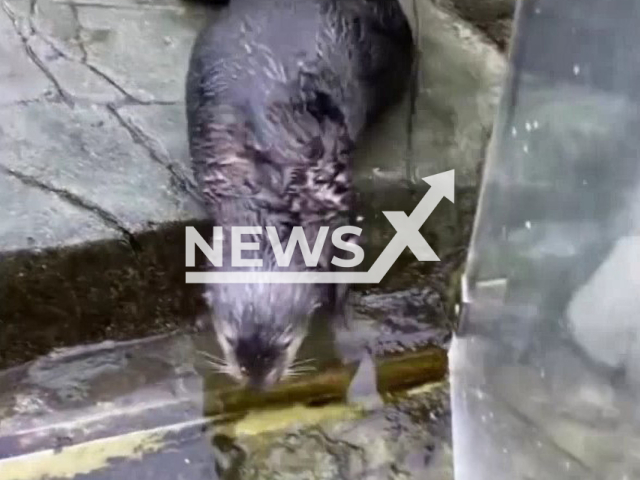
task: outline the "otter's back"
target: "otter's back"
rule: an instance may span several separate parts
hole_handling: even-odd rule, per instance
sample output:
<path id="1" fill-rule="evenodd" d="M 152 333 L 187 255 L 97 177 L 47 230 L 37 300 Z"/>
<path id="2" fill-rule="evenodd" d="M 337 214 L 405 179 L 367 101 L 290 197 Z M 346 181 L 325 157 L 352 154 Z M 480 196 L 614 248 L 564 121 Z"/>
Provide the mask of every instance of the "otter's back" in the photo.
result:
<path id="1" fill-rule="evenodd" d="M 301 86 L 301 76 L 314 84 L 310 87 L 323 91 L 340 107 L 352 134 L 357 135 L 369 117 L 397 97 L 410 73 L 412 57 L 412 39 L 408 24 L 396 0 L 231 0 L 230 6 L 199 36 L 193 51 L 188 82 L 187 100 L 189 113 L 203 103 L 238 105 L 249 110 L 255 122 L 264 121 L 265 107 L 273 102 L 285 100 Z"/>
<path id="2" fill-rule="evenodd" d="M 298 62 L 309 63 L 315 56 L 315 39 L 320 28 L 319 6 L 315 1 L 269 0 L 258 2 L 240 0 L 232 1 L 229 7 L 201 33 L 194 46 L 190 68 L 187 101 L 198 104 L 208 103 L 249 106 L 254 110 L 276 100 L 273 96 L 284 95 L 283 87 L 296 78 Z"/>

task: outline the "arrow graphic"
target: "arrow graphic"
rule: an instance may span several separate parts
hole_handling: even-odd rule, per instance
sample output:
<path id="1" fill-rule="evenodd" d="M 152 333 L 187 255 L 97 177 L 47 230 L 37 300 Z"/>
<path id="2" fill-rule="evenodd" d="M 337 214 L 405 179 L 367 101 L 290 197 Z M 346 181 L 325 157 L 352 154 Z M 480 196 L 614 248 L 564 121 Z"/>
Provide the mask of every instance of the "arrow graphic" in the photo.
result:
<path id="1" fill-rule="evenodd" d="M 379 283 L 388 272 L 405 248 L 409 248 L 419 261 L 439 261 L 439 258 L 421 234 L 419 230 L 444 197 L 454 203 L 455 182 L 454 169 L 442 173 L 422 178 L 431 187 L 409 216 L 400 211 L 383 212 L 396 231 L 395 235 L 368 271 L 364 272 L 270 272 L 258 271 L 226 272 L 186 272 L 186 283 L 324 283 Z"/>
<path id="2" fill-rule="evenodd" d="M 396 230 L 396 234 L 367 273 L 371 283 L 379 283 L 386 274 L 405 248 L 409 247 L 419 261 L 439 261 L 440 259 L 422 236 L 419 230 L 440 202 L 444 196 L 454 204 L 454 169 L 421 179 L 431 186 L 429 190 L 412 212 L 408 218 L 404 212 L 383 212 L 387 218 Z"/>

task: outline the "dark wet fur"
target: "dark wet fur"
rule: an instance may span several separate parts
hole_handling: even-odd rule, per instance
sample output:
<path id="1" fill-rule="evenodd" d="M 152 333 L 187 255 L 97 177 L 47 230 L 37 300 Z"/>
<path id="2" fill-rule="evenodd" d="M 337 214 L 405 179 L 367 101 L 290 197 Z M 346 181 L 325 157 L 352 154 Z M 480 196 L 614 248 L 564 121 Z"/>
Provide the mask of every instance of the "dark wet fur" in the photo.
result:
<path id="1" fill-rule="evenodd" d="M 220 226 L 275 226 L 284 245 L 293 226 L 303 226 L 311 247 L 320 226 L 331 227 L 318 267 L 321 271 L 332 269 L 331 230 L 351 223 L 353 195 L 351 164 L 353 150 L 364 128 L 400 97 L 407 85 L 413 61 L 413 42 L 407 21 L 396 0 L 234 0 L 198 38 L 193 49 L 187 82 L 187 111 L 190 149 L 195 175 L 212 219 Z M 314 285 L 210 285 L 206 293 L 215 312 L 214 321 L 219 338 L 222 330 L 227 331 L 235 362 L 245 368 L 241 375 L 257 386 L 274 382 L 264 378 L 277 369 L 281 377 L 288 370 L 283 353 L 291 344 L 291 339 L 306 335 L 307 321 L 320 303 L 337 317 L 343 316 L 346 288 L 340 286 Z M 257 255 L 264 259 L 263 270 L 278 270 L 265 234 L 254 239 L 262 245 Z M 288 270 L 306 270 L 298 247 Z M 230 269 L 229 245 L 225 243 L 225 271 Z"/>

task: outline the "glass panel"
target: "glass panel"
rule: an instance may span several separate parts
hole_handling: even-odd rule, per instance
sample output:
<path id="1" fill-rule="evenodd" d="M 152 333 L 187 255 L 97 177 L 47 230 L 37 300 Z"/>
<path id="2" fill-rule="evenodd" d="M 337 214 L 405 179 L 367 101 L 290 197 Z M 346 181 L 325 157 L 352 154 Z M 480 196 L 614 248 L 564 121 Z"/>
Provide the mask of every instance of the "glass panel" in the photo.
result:
<path id="1" fill-rule="evenodd" d="M 456 480 L 543 479 L 628 479 L 640 477 L 638 390 L 640 383 L 640 197 L 638 92 L 639 76 L 640 4 L 633 0 L 520 1 L 511 55 L 511 71 L 494 130 L 463 288 L 461 327 L 450 352 Z"/>

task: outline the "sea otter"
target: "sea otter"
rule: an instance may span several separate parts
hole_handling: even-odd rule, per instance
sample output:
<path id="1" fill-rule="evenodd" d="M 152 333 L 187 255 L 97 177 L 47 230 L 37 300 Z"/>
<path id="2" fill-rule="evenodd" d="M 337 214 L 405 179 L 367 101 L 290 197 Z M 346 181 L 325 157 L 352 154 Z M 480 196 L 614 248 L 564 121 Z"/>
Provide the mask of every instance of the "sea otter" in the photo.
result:
<path id="1" fill-rule="evenodd" d="M 385 109 L 401 98 L 411 75 L 415 48 L 409 24 L 397 0 L 233 0 L 199 35 L 193 47 L 187 78 L 186 98 L 189 142 L 194 174 L 214 224 L 224 228 L 224 271 L 230 271 L 230 226 L 262 226 L 262 234 L 242 237 L 243 242 L 257 242 L 258 249 L 243 254 L 262 261 L 260 266 L 244 267 L 244 271 L 296 271 L 333 269 L 331 241 L 326 241 L 316 266 L 305 266 L 298 246 L 289 266 L 278 266 L 264 229 L 274 226 L 284 247 L 294 226 L 302 226 L 312 249 L 320 227 L 327 226 L 332 230 L 349 223 L 354 194 L 352 183 L 352 157 L 364 129 L 379 117 Z M 263 390 L 292 373 L 296 354 L 307 332 L 308 322 L 316 312 L 329 310 L 336 319 L 343 319 L 347 288 L 340 285 L 255 283 L 213 284 L 206 287 L 214 328 L 225 357 L 219 369 L 247 385 Z"/>

